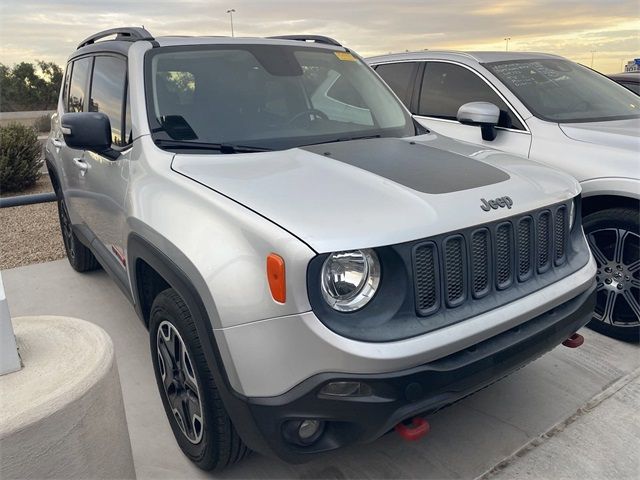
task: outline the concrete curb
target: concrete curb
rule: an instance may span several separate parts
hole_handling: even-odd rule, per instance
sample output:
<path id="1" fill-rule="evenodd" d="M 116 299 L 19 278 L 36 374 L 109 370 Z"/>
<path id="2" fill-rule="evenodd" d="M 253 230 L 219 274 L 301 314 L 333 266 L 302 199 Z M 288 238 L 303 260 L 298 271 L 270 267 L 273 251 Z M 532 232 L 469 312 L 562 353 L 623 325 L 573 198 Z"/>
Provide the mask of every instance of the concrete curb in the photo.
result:
<path id="1" fill-rule="evenodd" d="M 0 377 L 0 459 L 0 478 L 135 478 L 135 473 L 127 425 L 112 341 L 105 331 L 91 323 L 67 317 L 40 316 L 14 318 L 13 323 L 24 367 L 21 371 Z"/>

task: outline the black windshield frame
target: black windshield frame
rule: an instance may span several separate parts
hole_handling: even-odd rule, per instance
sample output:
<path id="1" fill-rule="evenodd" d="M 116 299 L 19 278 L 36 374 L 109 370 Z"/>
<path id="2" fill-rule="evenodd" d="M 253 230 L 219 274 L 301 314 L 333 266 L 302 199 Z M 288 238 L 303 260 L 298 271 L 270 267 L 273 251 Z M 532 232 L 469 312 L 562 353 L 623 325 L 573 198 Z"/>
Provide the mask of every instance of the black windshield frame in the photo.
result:
<path id="1" fill-rule="evenodd" d="M 153 58 L 157 55 L 170 52 L 194 52 L 224 50 L 245 50 L 251 53 L 262 48 L 265 44 L 237 43 L 211 44 L 168 46 L 152 48 L 145 53 L 143 70 L 144 76 L 145 105 L 147 118 L 152 138 L 170 141 L 172 137 L 168 135 L 152 109 L 154 102 L 154 88 L 152 83 L 153 69 Z M 332 48 L 325 46 L 301 42 L 300 46 L 267 44 L 295 51 L 303 51 L 309 49 L 315 49 L 334 52 L 344 52 L 354 56 L 356 61 L 368 70 L 371 74 L 396 102 L 400 108 L 405 119 L 405 125 L 398 127 L 363 129 L 350 132 L 356 137 L 391 137 L 398 138 L 414 136 L 420 134 L 420 130 L 410 113 L 406 108 L 397 98 L 393 92 L 375 72 L 360 56 L 345 48 Z M 270 139 L 266 144 L 240 138 L 236 142 L 247 146 L 272 150 L 284 150 L 314 144 L 327 143 L 339 140 L 334 134 L 322 135 L 298 136 L 290 138 L 285 137 Z"/>

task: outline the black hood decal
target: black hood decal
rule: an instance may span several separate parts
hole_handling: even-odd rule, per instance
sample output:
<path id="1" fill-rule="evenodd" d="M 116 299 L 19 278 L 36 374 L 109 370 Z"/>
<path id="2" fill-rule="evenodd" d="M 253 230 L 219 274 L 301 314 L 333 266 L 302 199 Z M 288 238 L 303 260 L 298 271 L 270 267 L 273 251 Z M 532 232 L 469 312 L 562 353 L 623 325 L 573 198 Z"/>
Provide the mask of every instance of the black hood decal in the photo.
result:
<path id="1" fill-rule="evenodd" d="M 509 180 L 510 176 L 503 171 L 486 163 L 419 143 L 392 138 L 379 138 L 348 141 L 306 146 L 301 149 L 317 154 L 363 169 L 417 191 L 430 194 L 441 194 L 481 187 Z"/>

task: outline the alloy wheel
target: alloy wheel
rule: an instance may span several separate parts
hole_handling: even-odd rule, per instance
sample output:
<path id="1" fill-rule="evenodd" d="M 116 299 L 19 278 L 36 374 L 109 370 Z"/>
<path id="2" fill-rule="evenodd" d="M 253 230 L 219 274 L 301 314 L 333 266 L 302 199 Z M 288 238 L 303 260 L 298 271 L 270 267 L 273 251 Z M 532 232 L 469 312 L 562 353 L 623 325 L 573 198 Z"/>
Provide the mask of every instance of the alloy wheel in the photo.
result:
<path id="1" fill-rule="evenodd" d="M 184 435 L 191 443 L 197 444 L 202 440 L 203 432 L 203 410 L 199 388 L 192 362 L 183 340 L 179 333 L 173 324 L 164 320 L 160 325 L 157 332 L 157 352 L 159 369 L 164 388 L 164 392 L 177 424 Z"/>
<path id="2" fill-rule="evenodd" d="M 640 235 L 632 231 L 620 228 L 605 228 L 591 231 L 587 237 L 589 245 L 598 265 L 597 276 L 597 303 L 594 313 L 594 319 L 618 327 L 637 327 L 640 323 Z"/>

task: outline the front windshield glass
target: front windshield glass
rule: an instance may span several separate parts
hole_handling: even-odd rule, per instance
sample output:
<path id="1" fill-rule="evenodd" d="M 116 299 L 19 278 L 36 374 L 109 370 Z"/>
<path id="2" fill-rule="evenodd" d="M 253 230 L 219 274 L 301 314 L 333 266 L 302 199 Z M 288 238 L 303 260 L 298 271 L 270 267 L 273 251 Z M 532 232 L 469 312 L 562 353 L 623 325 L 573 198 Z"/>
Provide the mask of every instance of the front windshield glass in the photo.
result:
<path id="1" fill-rule="evenodd" d="M 527 107 L 534 115 L 545 120 L 561 123 L 616 120 L 640 117 L 640 98 L 613 81 L 585 67 L 566 60 L 556 59 L 537 59 L 533 60 L 504 61 L 485 64 L 487 68 L 503 82 Z"/>
<path id="2" fill-rule="evenodd" d="M 269 149 L 280 149 L 309 144 L 373 136 L 408 136 L 416 133 L 410 116 L 386 86 L 367 66 L 348 52 L 303 46 L 234 44 L 200 47 L 166 47 L 152 50 L 147 54 L 146 73 L 148 110 L 154 138 L 172 141 L 248 146 Z"/>

